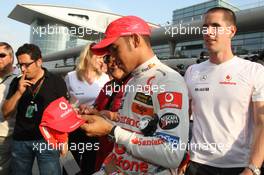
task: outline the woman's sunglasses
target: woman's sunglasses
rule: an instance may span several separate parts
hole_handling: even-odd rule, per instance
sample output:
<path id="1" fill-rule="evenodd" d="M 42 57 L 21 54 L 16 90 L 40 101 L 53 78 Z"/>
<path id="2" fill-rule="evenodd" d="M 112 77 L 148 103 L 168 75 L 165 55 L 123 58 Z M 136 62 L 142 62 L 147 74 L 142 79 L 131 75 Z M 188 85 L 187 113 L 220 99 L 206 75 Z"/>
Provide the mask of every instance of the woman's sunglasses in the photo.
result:
<path id="1" fill-rule="evenodd" d="M 110 62 L 111 56 L 109 55 L 105 55 L 103 58 L 103 60 L 105 64 L 109 64 Z"/>
<path id="2" fill-rule="evenodd" d="M 0 58 L 3 58 L 7 56 L 8 55 L 4 53 L 0 53 Z"/>

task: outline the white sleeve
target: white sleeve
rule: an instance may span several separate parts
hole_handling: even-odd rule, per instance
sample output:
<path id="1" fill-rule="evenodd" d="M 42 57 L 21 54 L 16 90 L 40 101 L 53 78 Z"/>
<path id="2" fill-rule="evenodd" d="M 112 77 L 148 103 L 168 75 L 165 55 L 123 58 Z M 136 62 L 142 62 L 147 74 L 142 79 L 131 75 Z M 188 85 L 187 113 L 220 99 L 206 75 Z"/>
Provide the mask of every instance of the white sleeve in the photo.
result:
<path id="1" fill-rule="evenodd" d="M 190 81 L 191 71 L 193 67 L 191 66 L 189 66 L 186 71 L 184 77 L 184 79 L 188 87 L 188 84 Z M 190 89 L 189 91 L 189 87 L 188 90 L 188 96 L 190 100 L 192 99 Z"/>
<path id="2" fill-rule="evenodd" d="M 70 85 L 69 74 L 67 74 L 64 79 L 69 93 L 70 90 Z"/>
<path id="3" fill-rule="evenodd" d="M 64 78 L 66 85 L 70 98 L 70 102 L 72 103 L 76 103 L 74 102 L 78 101 L 76 97 L 75 96 L 74 89 L 73 91 L 72 84 L 73 86 L 70 76 L 72 76 L 68 73 L 65 77 L 65 80 Z"/>
<path id="4" fill-rule="evenodd" d="M 254 77 L 252 99 L 252 101 L 264 101 L 264 66 L 260 64 L 255 64 L 254 70 L 255 70 L 254 74 L 252 76 Z"/>

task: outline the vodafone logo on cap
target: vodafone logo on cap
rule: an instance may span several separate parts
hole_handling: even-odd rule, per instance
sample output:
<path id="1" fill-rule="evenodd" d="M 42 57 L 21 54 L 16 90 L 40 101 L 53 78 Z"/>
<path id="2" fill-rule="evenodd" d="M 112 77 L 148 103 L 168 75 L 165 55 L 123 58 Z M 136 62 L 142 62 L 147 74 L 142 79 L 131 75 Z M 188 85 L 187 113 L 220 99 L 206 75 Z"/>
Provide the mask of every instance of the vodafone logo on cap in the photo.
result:
<path id="1" fill-rule="evenodd" d="M 61 112 L 60 116 L 61 118 L 68 117 L 69 117 L 70 113 L 74 110 L 71 108 L 69 108 L 67 103 L 63 101 L 62 100 L 59 104 L 59 108 L 61 109 Z"/>
<path id="2" fill-rule="evenodd" d="M 65 102 L 61 102 L 60 101 L 59 106 L 61 110 L 65 110 L 69 107 L 68 106 Z"/>

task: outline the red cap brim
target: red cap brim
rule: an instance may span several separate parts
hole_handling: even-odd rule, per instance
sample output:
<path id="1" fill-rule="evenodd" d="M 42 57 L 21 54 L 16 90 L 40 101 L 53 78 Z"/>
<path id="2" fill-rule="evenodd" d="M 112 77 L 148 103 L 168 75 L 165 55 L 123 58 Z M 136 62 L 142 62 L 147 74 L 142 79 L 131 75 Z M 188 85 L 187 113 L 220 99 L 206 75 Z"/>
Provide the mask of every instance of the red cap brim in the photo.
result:
<path id="1" fill-rule="evenodd" d="M 69 118 L 65 120 L 61 120 L 55 123 L 56 122 L 52 123 L 42 122 L 40 125 L 49 127 L 60 132 L 64 132 L 68 133 L 73 131 L 77 129 L 80 126 L 85 123 L 85 120 L 84 120 L 80 118 L 76 115 L 76 117 L 72 118 L 74 117 Z"/>
<path id="2" fill-rule="evenodd" d="M 58 147 L 59 149 L 60 145 L 59 143 L 64 143 L 68 141 L 68 134 L 66 133 L 61 132 L 57 131 L 45 126 L 40 125 L 39 128 L 41 133 L 46 141 L 47 141 L 49 145 L 52 145 L 52 147 L 57 149 Z"/>
<path id="3" fill-rule="evenodd" d="M 112 37 L 110 38 L 105 38 L 98 43 L 92 47 L 93 50 L 102 49 L 107 47 L 117 40 L 119 37 Z"/>
<path id="4" fill-rule="evenodd" d="M 85 122 L 76 112 L 73 108 L 64 97 L 62 97 L 57 99 L 50 103 L 46 109 L 44 110 L 40 126 L 45 126 L 55 130 L 57 131 L 64 132 L 68 133 L 73 131 L 76 129 Z"/>
<path id="5" fill-rule="evenodd" d="M 95 55 L 101 56 L 106 55 L 111 53 L 105 48 L 99 49 L 95 49 L 91 48 L 92 53 Z"/>

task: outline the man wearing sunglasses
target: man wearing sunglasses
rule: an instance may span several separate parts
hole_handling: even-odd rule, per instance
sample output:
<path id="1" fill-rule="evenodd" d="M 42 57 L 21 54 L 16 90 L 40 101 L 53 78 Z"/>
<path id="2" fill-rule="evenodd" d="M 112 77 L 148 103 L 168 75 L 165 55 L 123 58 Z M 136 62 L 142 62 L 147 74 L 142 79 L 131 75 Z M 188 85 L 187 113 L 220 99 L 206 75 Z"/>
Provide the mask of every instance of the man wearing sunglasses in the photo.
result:
<path id="1" fill-rule="evenodd" d="M 17 61 L 22 73 L 22 76 L 14 78 L 11 84 L 5 101 L 2 108 L 4 117 L 7 118 L 16 112 L 16 122 L 13 137 L 12 154 L 13 158 L 11 166 L 12 166 L 12 174 L 17 175 L 32 174 L 32 167 L 35 157 L 37 158 L 40 175 L 61 175 L 61 168 L 59 160 L 60 153 L 59 150 L 53 149 L 44 139 L 40 132 L 39 127 L 42 118 L 43 112 L 48 105 L 54 100 L 63 96 L 67 99 L 67 88 L 63 79 L 51 73 L 42 67 L 42 58 L 40 48 L 33 44 L 25 44 L 19 48 L 16 53 Z M 61 150 L 63 155 L 65 150 Z"/>
<path id="2" fill-rule="evenodd" d="M 96 45 L 91 48 L 97 50 L 105 49 L 116 58 L 115 63 L 127 74 L 133 75 L 126 85 L 124 95 L 121 102 L 121 106 L 118 112 L 118 121 L 114 124 L 97 115 L 82 115 L 88 121 L 81 127 L 86 131 L 87 135 L 99 136 L 106 135 L 116 143 L 112 152 L 104 162 L 103 169 L 108 170 L 108 174 L 114 172 L 109 172 L 109 164 L 115 173 L 122 172 L 126 174 L 171 174 L 179 165 L 184 155 L 185 151 L 184 147 L 180 147 L 180 143 L 187 145 L 189 124 L 188 113 L 188 104 L 187 89 L 183 78 L 175 71 L 161 63 L 155 55 L 151 47 L 150 40 L 151 29 L 144 20 L 134 16 L 125 16 L 110 23 L 106 30 L 104 39 Z"/>
<path id="3" fill-rule="evenodd" d="M 6 120 L 3 116 L 2 111 L 0 111 L 0 174 L 3 175 L 8 175 L 10 174 L 11 152 L 11 148 L 12 134 L 14 126 L 14 121 L 15 123 L 14 117 L 10 117 L 10 119 Z M 7 94 L 9 86 L 12 80 L 15 76 L 15 74 L 13 74 L 13 50 L 11 46 L 7 43 L 3 42 L 0 42 L 0 106 L 2 106 L 2 104 Z"/>

